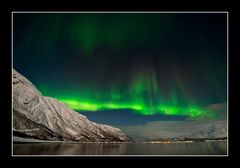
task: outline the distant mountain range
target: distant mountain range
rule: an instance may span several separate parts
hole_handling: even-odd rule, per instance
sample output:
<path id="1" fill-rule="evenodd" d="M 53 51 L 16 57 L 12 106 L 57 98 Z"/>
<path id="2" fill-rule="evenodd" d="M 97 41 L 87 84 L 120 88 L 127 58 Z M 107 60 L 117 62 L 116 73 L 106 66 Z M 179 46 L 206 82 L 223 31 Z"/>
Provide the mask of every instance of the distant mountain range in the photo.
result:
<path id="1" fill-rule="evenodd" d="M 189 138 L 220 138 L 227 137 L 227 127 L 226 125 L 220 126 L 214 124 L 210 126 L 194 133 L 188 136 L 185 137 Z"/>
<path id="2" fill-rule="evenodd" d="M 111 142 L 115 141 L 120 142 L 133 141 L 119 129 L 106 125 L 98 124 L 94 122 L 90 121 L 84 116 L 76 112 L 71 109 L 64 103 L 60 102 L 56 99 L 48 97 L 42 96 L 40 92 L 36 88 L 30 81 L 13 69 L 13 130 L 14 140 L 25 138 L 42 140 L 59 141 L 68 141 L 91 142 Z"/>
<path id="3" fill-rule="evenodd" d="M 182 135 L 178 137 L 164 138 L 143 138 L 140 140 L 138 141 L 167 141 L 165 140 L 173 141 L 195 140 L 197 141 L 203 139 L 227 139 L 227 126 L 225 125 L 215 124 L 213 124 L 209 126 L 200 130 L 195 132 L 188 135 Z"/>

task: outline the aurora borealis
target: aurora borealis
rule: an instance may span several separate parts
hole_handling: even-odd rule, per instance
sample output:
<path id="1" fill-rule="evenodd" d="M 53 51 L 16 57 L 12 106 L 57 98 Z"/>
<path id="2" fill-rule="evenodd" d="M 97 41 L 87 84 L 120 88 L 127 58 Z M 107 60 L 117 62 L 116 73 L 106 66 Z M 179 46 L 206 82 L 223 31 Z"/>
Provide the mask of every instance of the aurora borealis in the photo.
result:
<path id="1" fill-rule="evenodd" d="M 161 117 L 167 116 L 182 120 L 189 118 L 193 119 L 204 118 L 218 118 L 219 114 L 213 109 L 207 108 L 212 104 L 223 103 L 227 101 L 227 30 L 226 15 L 221 13 L 15 13 L 13 21 L 13 67 L 33 82 L 43 95 L 56 98 L 65 103 L 80 113 L 91 116 L 97 113 L 101 114 L 107 118 L 109 113 L 124 113 L 125 118 L 114 118 L 121 120 L 123 124 L 128 115 L 146 117 L 157 116 Z"/>

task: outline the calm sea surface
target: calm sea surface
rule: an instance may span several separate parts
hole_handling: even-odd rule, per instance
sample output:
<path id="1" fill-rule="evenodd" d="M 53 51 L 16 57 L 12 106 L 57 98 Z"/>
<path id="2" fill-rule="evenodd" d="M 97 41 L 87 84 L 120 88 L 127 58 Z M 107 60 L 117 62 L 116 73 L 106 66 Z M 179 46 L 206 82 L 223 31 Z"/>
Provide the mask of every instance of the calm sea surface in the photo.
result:
<path id="1" fill-rule="evenodd" d="M 214 142 L 205 142 L 183 143 L 172 143 L 168 144 L 150 143 L 27 143 L 13 144 L 13 154 L 16 155 L 227 155 L 227 141 L 216 141 Z"/>

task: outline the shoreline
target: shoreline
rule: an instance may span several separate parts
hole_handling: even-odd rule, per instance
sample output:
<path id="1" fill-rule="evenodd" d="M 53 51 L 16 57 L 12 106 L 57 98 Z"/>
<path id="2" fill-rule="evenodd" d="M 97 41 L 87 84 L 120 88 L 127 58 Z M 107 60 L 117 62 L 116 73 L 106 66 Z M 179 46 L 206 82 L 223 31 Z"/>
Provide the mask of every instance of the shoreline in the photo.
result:
<path id="1" fill-rule="evenodd" d="M 203 141 L 185 140 L 186 141 L 182 140 L 170 141 L 169 140 L 161 141 L 144 141 L 126 142 L 119 142 L 115 141 L 111 142 L 86 142 L 68 141 L 54 141 L 42 140 L 26 138 L 18 137 L 14 136 L 13 139 L 12 143 L 15 144 L 23 144 L 40 143 L 51 143 L 68 144 L 135 144 L 144 143 L 161 144 L 165 144 L 182 143 L 191 143 L 208 142 L 215 142 L 228 141 L 228 139 L 207 139 Z"/>

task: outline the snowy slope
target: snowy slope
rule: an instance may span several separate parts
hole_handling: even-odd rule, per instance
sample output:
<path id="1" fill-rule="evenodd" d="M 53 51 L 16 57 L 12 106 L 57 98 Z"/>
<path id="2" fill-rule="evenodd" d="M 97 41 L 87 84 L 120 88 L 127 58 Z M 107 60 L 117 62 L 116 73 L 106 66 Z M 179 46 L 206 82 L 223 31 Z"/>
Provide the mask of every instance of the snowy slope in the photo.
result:
<path id="1" fill-rule="evenodd" d="M 13 127 L 14 135 L 23 136 L 27 136 L 32 137 L 37 139 L 54 140 L 84 141 L 89 141 L 93 142 L 100 141 L 128 141 L 131 139 L 125 135 L 120 129 L 105 125 L 98 124 L 88 120 L 86 117 L 76 112 L 71 109 L 64 103 L 60 102 L 56 99 L 42 96 L 41 94 L 32 83 L 20 74 L 15 70 L 13 68 Z"/>

